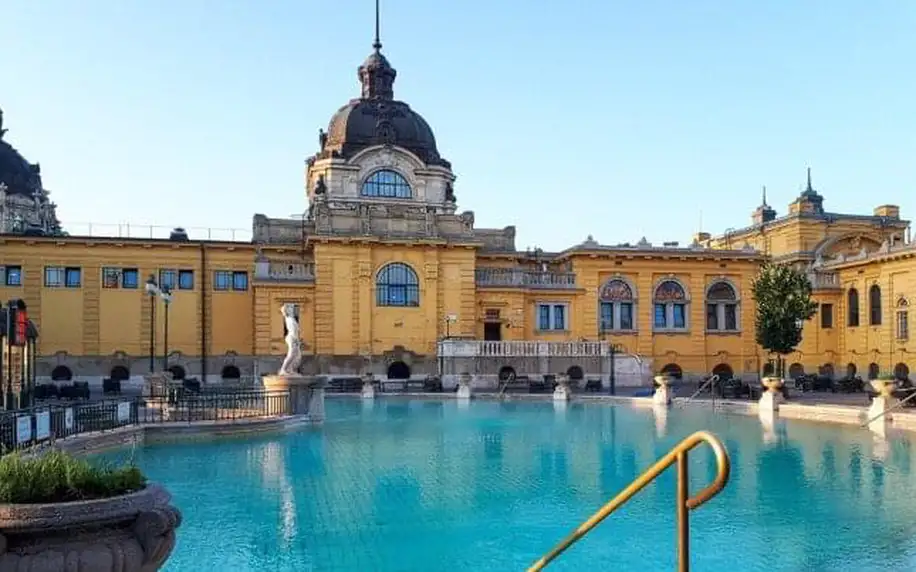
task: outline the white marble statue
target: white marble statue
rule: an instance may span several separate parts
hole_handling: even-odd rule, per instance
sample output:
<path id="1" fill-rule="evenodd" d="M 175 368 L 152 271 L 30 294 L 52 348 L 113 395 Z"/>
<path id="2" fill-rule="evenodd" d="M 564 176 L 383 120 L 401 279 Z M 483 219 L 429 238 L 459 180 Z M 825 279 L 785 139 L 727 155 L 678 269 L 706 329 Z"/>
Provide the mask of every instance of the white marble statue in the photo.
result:
<path id="1" fill-rule="evenodd" d="M 292 304 L 283 304 L 281 307 L 281 312 L 283 316 L 287 332 L 285 339 L 288 348 L 286 356 L 277 375 L 298 375 L 298 369 L 302 358 L 301 349 L 299 324 L 295 316 L 295 306 Z"/>

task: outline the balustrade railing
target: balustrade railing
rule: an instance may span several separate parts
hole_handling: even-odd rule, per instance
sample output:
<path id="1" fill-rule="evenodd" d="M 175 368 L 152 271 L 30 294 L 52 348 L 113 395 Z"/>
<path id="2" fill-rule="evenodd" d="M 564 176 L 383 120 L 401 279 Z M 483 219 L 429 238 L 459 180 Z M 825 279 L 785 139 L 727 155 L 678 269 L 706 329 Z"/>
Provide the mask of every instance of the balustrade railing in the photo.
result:
<path id="1" fill-rule="evenodd" d="M 596 357 L 609 356 L 611 352 L 611 343 L 600 341 L 551 342 L 539 341 L 489 341 L 452 339 L 439 341 L 438 354 L 442 357 Z"/>
<path id="2" fill-rule="evenodd" d="M 838 289 L 841 287 L 838 274 L 831 272 L 809 272 L 807 275 L 809 281 L 813 289 Z"/>
<path id="3" fill-rule="evenodd" d="M 561 289 L 576 288 L 576 283 L 575 273 L 567 272 L 533 271 L 529 270 L 508 268 L 478 268 L 475 272 L 475 281 L 478 286 L 534 288 L 549 289 L 554 288 Z"/>
<path id="4" fill-rule="evenodd" d="M 282 262 L 268 262 L 266 263 L 256 263 L 254 278 L 256 280 L 290 281 L 297 282 L 312 282 L 315 280 L 314 263 Z"/>

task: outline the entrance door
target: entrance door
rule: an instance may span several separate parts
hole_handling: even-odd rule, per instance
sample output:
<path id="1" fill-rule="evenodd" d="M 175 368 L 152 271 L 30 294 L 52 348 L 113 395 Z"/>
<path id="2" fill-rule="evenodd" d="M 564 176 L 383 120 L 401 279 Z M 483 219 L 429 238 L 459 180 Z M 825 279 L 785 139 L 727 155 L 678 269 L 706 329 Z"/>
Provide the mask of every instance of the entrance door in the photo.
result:
<path id="1" fill-rule="evenodd" d="M 484 341 L 501 341 L 501 334 L 502 326 L 501 322 L 484 322 Z"/>

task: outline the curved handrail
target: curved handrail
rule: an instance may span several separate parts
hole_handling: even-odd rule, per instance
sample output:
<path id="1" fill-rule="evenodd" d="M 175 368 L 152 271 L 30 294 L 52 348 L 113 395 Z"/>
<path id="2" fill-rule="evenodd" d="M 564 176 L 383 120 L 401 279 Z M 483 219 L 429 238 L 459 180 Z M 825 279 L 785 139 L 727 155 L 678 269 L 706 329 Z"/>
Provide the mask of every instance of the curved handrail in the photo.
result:
<path id="1" fill-rule="evenodd" d="M 701 392 L 709 386 L 713 385 L 719 381 L 719 374 L 714 374 L 703 384 L 690 396 L 683 403 L 688 403 L 698 396 Z"/>
<path id="2" fill-rule="evenodd" d="M 910 394 L 910 395 L 899 401 L 889 408 L 880 412 L 861 425 L 862 428 L 868 427 L 874 422 L 880 419 L 890 413 L 898 409 L 900 409 L 907 403 L 916 398 L 916 390 Z"/>
<path id="3" fill-rule="evenodd" d="M 687 437 L 577 528 L 550 551 L 528 568 L 528 572 L 537 572 L 541 570 L 644 488 L 669 467 L 676 462 L 678 467 L 677 489 L 679 570 L 686 572 L 689 568 L 689 536 L 688 513 L 707 502 L 722 490 L 727 483 L 730 475 L 730 462 L 726 449 L 719 439 L 707 431 L 698 431 Z M 706 443 L 711 447 L 716 458 L 717 472 L 714 481 L 691 498 L 688 490 L 687 453 L 702 443 Z"/>

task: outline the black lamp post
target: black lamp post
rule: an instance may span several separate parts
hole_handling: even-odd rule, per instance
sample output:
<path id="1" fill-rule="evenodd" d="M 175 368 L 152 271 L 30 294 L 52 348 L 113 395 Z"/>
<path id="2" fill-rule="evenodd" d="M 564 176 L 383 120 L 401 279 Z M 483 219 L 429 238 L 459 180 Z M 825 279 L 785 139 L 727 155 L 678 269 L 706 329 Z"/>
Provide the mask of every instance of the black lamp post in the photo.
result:
<path id="1" fill-rule="evenodd" d="M 150 374 L 154 373 L 155 369 L 155 335 L 156 329 L 155 325 L 156 319 L 156 307 L 155 302 L 160 290 L 156 281 L 155 276 L 151 274 L 147 280 L 145 287 L 146 291 L 149 296 L 150 306 L 150 321 L 149 344 L 149 364 Z"/>
<path id="2" fill-rule="evenodd" d="M 168 359 L 169 349 L 168 345 L 169 325 L 169 308 L 171 300 L 171 294 L 170 289 L 166 286 L 161 290 L 160 295 L 164 303 L 164 332 L 163 365 L 163 371 L 168 371 Z"/>

